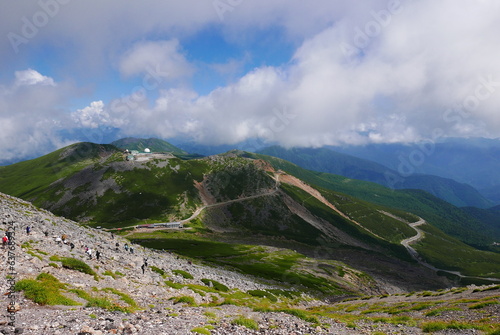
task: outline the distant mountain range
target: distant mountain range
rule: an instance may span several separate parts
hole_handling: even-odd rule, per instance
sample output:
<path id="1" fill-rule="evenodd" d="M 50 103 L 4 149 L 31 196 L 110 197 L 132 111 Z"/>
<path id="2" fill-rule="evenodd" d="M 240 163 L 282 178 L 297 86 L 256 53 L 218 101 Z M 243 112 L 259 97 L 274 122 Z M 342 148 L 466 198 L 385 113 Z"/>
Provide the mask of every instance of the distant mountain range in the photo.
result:
<path id="1" fill-rule="evenodd" d="M 153 138 L 145 139 L 135 138 L 129 137 L 131 138 L 124 138 L 113 142 L 110 144 L 122 149 L 137 150 L 143 152 L 146 148 L 151 150 L 153 152 L 168 152 L 179 155 L 183 155 L 187 154 L 187 152 L 165 141 L 159 139 Z"/>
<path id="2" fill-rule="evenodd" d="M 329 148 L 337 152 L 348 154 L 356 157 L 376 162 L 397 171 L 402 170 L 404 174 L 429 174 L 452 179 L 473 186 L 484 196 L 495 203 L 500 205 L 500 139 L 472 138 L 443 138 L 438 141 L 432 142 L 431 141 L 409 144 L 372 144 L 361 146 L 338 146 Z"/>
<path id="3" fill-rule="evenodd" d="M 332 149 L 324 148 L 315 149 L 311 148 L 297 148 L 287 149 L 278 146 L 274 146 L 257 151 L 260 153 L 277 157 L 290 161 L 306 169 L 340 175 L 350 178 L 374 182 L 392 189 L 417 189 L 426 191 L 458 207 L 464 207 L 468 206 L 482 208 L 487 208 L 491 207 L 495 204 L 483 196 L 475 189 L 471 186 L 466 184 L 457 182 L 451 179 L 437 176 L 418 174 L 412 174 L 404 177 L 397 171 L 372 161 L 333 151 Z"/>

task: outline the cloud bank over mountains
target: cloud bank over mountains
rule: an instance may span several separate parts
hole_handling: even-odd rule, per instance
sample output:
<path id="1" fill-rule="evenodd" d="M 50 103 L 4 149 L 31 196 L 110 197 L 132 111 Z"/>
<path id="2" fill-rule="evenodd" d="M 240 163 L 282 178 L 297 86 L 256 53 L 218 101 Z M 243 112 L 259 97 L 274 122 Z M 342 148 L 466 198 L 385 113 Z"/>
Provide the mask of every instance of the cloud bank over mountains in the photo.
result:
<path id="1" fill-rule="evenodd" d="M 77 140 L 86 140 L 77 130 L 115 129 L 117 136 L 153 136 L 163 138 L 185 136 L 207 144 L 232 144 L 251 138 L 259 138 L 289 146 L 320 146 L 330 144 L 360 144 L 372 142 L 407 142 L 451 136 L 500 137 L 500 64 L 496 59 L 500 52 L 500 4 L 492 0 L 464 0 L 458 5 L 454 1 L 406 0 L 374 1 L 362 5 L 340 1 L 317 1 L 313 5 L 298 1 L 262 1 L 232 0 L 167 2 L 97 1 L 41 0 L 3 5 L 0 14 L 0 55 L 3 75 L 0 79 L 0 146 L 6 158 L 33 154 Z M 204 80 L 205 90 L 199 89 L 200 77 Z M 72 138 L 68 133 L 81 135 Z"/>

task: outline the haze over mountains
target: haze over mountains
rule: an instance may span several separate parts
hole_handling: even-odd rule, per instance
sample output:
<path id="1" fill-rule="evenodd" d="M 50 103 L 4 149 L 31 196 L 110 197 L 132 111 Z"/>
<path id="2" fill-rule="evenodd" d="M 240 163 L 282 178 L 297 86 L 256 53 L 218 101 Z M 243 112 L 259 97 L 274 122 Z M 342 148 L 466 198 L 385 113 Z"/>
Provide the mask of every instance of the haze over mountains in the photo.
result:
<path id="1" fill-rule="evenodd" d="M 410 144 L 371 144 L 364 146 L 345 146 L 331 147 L 333 150 L 376 162 L 400 172 L 403 176 L 407 174 L 428 174 L 453 179 L 461 183 L 469 184 L 481 192 L 484 196 L 498 204 L 500 200 L 500 153 L 500 140 L 483 138 L 444 138 L 439 141 Z"/>

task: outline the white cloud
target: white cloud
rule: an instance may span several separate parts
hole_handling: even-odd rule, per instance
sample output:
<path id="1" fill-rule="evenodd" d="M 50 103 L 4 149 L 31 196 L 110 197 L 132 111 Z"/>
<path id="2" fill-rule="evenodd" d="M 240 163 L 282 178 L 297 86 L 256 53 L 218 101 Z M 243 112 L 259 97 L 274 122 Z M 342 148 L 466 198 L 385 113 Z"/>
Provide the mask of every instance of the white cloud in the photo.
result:
<path id="1" fill-rule="evenodd" d="M 77 111 L 72 113 L 72 119 L 78 126 L 86 128 L 96 128 L 102 125 L 107 125 L 109 122 L 109 115 L 104 109 L 104 103 L 101 101 L 94 101 L 88 106 L 82 109 L 78 109 Z"/>
<path id="2" fill-rule="evenodd" d="M 15 72 L 15 87 L 22 86 L 39 85 L 43 85 L 56 86 L 54 81 L 52 78 L 42 75 L 38 72 L 32 69 L 26 69 L 28 70 L 18 71 Z"/>
<path id="3" fill-rule="evenodd" d="M 259 67 L 248 73 L 232 84 L 217 89 L 204 97 L 181 90 L 165 90 L 151 108 L 146 105 L 127 114 L 127 119 L 141 119 L 140 126 L 134 121 L 123 128 L 124 132 L 131 135 L 149 133 L 161 137 L 188 135 L 206 143 L 233 143 L 250 138 L 259 137 L 280 142 L 285 145 L 320 146 L 325 144 L 412 141 L 432 137 L 437 129 L 447 136 L 498 135 L 500 117 L 496 110 L 500 97 L 500 67 L 494 59 L 500 52 L 500 39 L 493 28 L 497 25 L 497 14 L 489 8 L 471 2 L 457 8 L 451 0 L 438 4 L 429 1 L 403 2 L 388 24 L 381 25 L 377 20 L 387 9 L 387 2 L 366 10 L 367 16 L 347 17 L 306 40 L 296 51 L 290 63 L 281 67 Z M 341 46 L 347 44 L 355 45 L 356 34 L 379 23 L 379 29 L 358 51 L 358 56 L 346 55 Z M 474 111 L 460 112 L 445 119 L 446 109 L 470 100 L 482 84 L 481 97 Z"/>
<path id="4" fill-rule="evenodd" d="M 61 57 L 73 60 L 67 73 L 88 72 L 93 82 L 101 80 L 102 68 L 99 64 L 119 70 L 123 76 L 147 76 L 152 68 L 157 78 L 175 83 L 193 75 L 197 61 L 188 58 L 189 52 L 181 47 L 183 39 L 208 27 L 220 32 L 228 40 L 238 46 L 257 40 L 264 29 L 272 27 L 284 32 L 284 38 L 298 45 L 290 62 L 274 67 L 260 65 L 229 84 L 202 96 L 182 85 L 165 90 L 146 91 L 140 99 L 130 93 L 107 104 L 97 101 L 71 115 L 79 126 L 95 129 L 102 125 L 121 128 L 124 135 L 168 137 L 186 135 L 208 143 L 233 143 L 257 136 L 289 145 L 320 146 L 324 144 L 409 141 L 432 137 L 436 130 L 447 136 L 500 136 L 500 64 L 497 60 L 500 50 L 500 5 L 494 1 L 463 0 L 458 7 L 456 1 L 407 0 L 358 2 L 319 0 L 314 5 L 300 0 L 244 1 L 225 13 L 222 21 L 210 1 L 148 1 L 149 4 L 111 1 L 72 2 L 64 6 L 48 25 L 40 28 L 36 37 L 20 47 L 20 62 L 29 56 L 28 50 L 48 42 L 72 40 L 76 46 Z M 0 100 L 0 108 L 26 116 L 28 112 L 51 119 L 64 119 L 56 109 L 61 100 L 61 87 L 50 78 L 30 69 L 16 72 L 16 83 L 4 89 L 11 92 L 16 86 L 15 101 L 5 95 Z M 9 17 L 8 11 L 0 11 L 0 32 L 20 31 L 19 21 Z M 216 69 L 235 73 L 242 68 L 239 62 L 229 59 L 223 65 L 211 65 Z M 22 130 L 16 123 L 21 117 L 3 114 L 4 128 Z M 10 12 L 22 17 L 26 11 L 34 13 L 41 9 L 19 4 Z M 346 53 L 345 45 L 350 45 L 353 54 Z M 1 56 L 8 49 L 0 44 Z M 394 3 L 399 3 L 397 10 L 391 12 Z M 143 40 L 154 36 L 162 40 Z M 25 129 L 48 127 L 43 125 Z"/>
<path id="5" fill-rule="evenodd" d="M 32 69 L 16 72 L 14 82 L 10 85 L 0 87 L 0 150 L 3 154 L 0 158 L 0 164 L 6 161 L 31 157 L 54 150 L 69 142 L 61 138 L 58 132 L 69 124 L 63 108 L 67 103 L 67 98 L 74 95 L 75 91 L 73 87 L 65 83 L 60 84 L 55 82 L 52 78 L 43 75 Z"/>
<path id="6" fill-rule="evenodd" d="M 138 75 L 142 75 L 146 74 L 161 78 L 165 80 L 170 80 L 189 76 L 194 72 L 194 68 L 189 63 L 181 52 L 180 45 L 176 39 L 167 41 L 155 41 L 141 42 L 134 45 L 123 57 L 120 63 L 120 69 L 121 73 L 127 76 Z"/>

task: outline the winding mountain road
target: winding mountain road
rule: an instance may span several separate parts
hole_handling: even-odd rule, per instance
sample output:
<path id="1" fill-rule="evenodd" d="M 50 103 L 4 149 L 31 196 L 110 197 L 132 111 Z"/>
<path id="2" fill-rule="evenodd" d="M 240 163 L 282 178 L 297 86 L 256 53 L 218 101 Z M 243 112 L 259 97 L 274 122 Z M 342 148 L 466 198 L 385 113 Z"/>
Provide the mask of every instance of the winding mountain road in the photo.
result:
<path id="1" fill-rule="evenodd" d="M 274 179 L 276 183 L 274 187 L 269 191 L 254 195 L 225 201 L 212 204 L 207 204 L 197 208 L 190 217 L 181 220 L 165 223 L 186 223 L 194 219 L 199 216 L 204 209 L 209 208 L 226 205 L 232 203 L 244 201 L 274 194 L 278 192 L 280 182 L 279 179 L 281 172 L 276 172 L 273 179 Z M 129 228 L 135 228 L 134 233 L 148 231 L 171 229 L 171 228 L 160 227 L 154 228 L 137 228 L 143 224 L 126 227 Z M 126 235 L 129 235 L 133 232 L 130 232 Z M 159 224 L 164 224 L 163 222 Z"/>
<path id="2" fill-rule="evenodd" d="M 400 242 L 407 250 L 414 259 L 420 264 L 436 272 L 440 271 L 452 274 L 462 278 L 483 279 L 492 281 L 496 282 L 500 282 L 500 279 L 496 278 L 477 277 L 473 276 L 468 276 L 464 275 L 458 271 L 454 271 L 442 269 L 436 267 L 426 262 L 420 257 L 418 253 L 410 244 L 418 241 L 424 237 L 424 233 L 421 229 L 417 228 L 422 225 L 427 223 L 424 219 L 420 218 L 417 222 L 409 223 L 409 226 L 415 230 L 417 234 Z"/>

